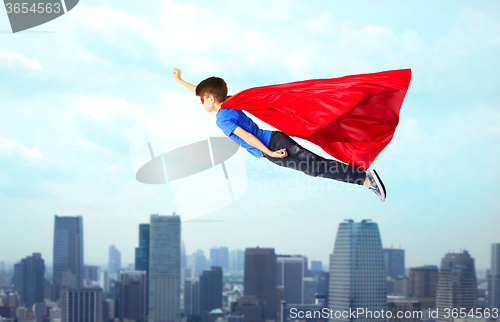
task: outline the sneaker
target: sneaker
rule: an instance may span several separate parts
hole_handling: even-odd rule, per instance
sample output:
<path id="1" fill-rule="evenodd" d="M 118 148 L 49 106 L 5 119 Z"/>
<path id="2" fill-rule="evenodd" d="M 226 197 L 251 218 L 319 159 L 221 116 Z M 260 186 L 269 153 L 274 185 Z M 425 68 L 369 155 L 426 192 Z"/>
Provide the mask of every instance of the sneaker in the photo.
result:
<path id="1" fill-rule="evenodd" d="M 386 197 L 386 189 L 377 173 L 374 169 L 369 169 L 365 172 L 369 180 L 372 187 L 368 188 L 371 190 L 379 197 L 382 202 L 384 202 Z"/>

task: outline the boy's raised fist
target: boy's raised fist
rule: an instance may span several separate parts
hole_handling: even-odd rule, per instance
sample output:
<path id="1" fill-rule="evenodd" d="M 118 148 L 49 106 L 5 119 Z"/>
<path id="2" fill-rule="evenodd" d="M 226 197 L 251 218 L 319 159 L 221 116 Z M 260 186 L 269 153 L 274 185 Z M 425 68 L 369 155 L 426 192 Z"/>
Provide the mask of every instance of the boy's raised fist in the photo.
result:
<path id="1" fill-rule="evenodd" d="M 181 71 L 177 68 L 176 67 L 173 71 L 173 75 L 174 79 L 176 79 L 178 82 L 181 78 Z"/>

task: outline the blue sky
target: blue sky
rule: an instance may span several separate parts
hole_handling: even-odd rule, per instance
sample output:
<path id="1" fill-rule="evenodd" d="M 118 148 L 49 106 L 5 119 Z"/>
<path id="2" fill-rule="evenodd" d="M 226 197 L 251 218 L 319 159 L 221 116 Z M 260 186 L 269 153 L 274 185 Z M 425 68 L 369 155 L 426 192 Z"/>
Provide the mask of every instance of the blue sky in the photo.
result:
<path id="1" fill-rule="evenodd" d="M 0 259 L 12 262 L 38 251 L 50 263 L 52 258 L 53 215 L 84 217 L 86 263 L 106 263 L 108 245 L 115 244 L 122 253 L 124 263 L 133 262 L 133 250 L 138 241 L 138 223 L 149 222 L 149 213 L 169 214 L 176 210 L 169 186 L 147 186 L 135 181 L 128 143 L 127 131 L 142 117 L 161 113 L 185 119 L 170 126 L 180 137 L 213 122 L 214 116 L 206 113 L 198 100 L 172 78 L 172 68 L 180 68 L 185 79 L 193 83 L 214 75 L 226 79 L 231 94 L 250 87 L 411 67 L 412 79 L 393 140 L 374 162 L 388 190 L 388 200 L 382 204 L 372 192 L 343 184 L 334 185 L 287 170 L 270 167 L 264 172 L 265 161 L 245 154 L 250 189 L 238 202 L 205 217 L 215 222 L 183 224 L 183 238 L 189 255 L 197 249 L 225 246 L 230 248 L 273 247 L 281 254 L 302 254 L 326 264 L 332 250 L 338 225 L 343 219 L 371 219 L 379 224 L 384 247 L 405 247 L 407 267 L 437 263 L 450 250 L 468 249 L 481 269 L 489 266 L 490 243 L 500 242 L 499 182 L 500 96 L 500 4 L 495 1 L 419 1 L 412 4 L 395 1 L 346 3 L 338 1 L 190 1 L 109 2 L 81 0 L 77 7 L 62 17 L 26 32 L 11 35 L 7 14 L 0 9 L 0 213 L 2 247 Z M 265 182 L 290 182 L 289 189 L 265 188 Z M 305 141 L 299 143 L 326 157 L 324 152 Z M 272 128 L 256 119 L 261 128 Z M 292 184 L 306 180 L 306 186 Z"/>

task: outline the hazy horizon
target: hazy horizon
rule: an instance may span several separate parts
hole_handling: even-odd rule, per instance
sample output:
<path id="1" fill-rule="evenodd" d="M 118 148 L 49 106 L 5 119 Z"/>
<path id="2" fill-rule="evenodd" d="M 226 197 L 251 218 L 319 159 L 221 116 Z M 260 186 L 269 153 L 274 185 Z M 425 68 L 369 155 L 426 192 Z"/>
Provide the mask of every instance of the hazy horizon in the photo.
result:
<path id="1" fill-rule="evenodd" d="M 328 78 L 411 67 L 412 79 L 401 109 L 398 127 L 390 144 L 378 156 L 373 164 L 387 187 L 387 200 L 382 203 L 369 189 L 312 177 L 272 165 L 265 158 L 258 159 L 243 151 L 249 185 L 245 194 L 231 205 L 200 218 L 213 222 L 183 224 L 182 236 L 188 253 L 224 245 L 242 249 L 246 247 L 274 247 L 279 254 L 303 254 L 311 260 L 327 261 L 334 245 L 338 224 L 345 219 L 370 219 L 379 225 L 383 247 L 404 247 L 407 267 L 438 264 L 448 250 L 468 249 L 478 267 L 489 267 L 491 244 L 500 242 L 500 175 L 498 171 L 500 132 L 500 59 L 500 2 L 492 1 L 355 2 L 287 1 L 206 2 L 201 0 L 140 2 L 129 0 L 105 3 L 86 0 L 63 16 L 33 29 L 42 32 L 0 34 L 0 215 L 2 230 L 0 260 L 13 262 L 37 252 L 52 260 L 53 216 L 84 216 L 85 256 L 89 264 L 106 262 L 110 243 L 121 249 L 123 262 L 132 262 L 138 242 L 138 224 L 148 223 L 151 212 L 166 215 L 178 210 L 169 185 L 145 185 L 136 180 L 129 147 L 128 130 L 147 115 L 162 115 L 176 121 L 163 124 L 172 134 L 163 140 L 223 134 L 215 125 L 215 113 L 206 114 L 200 100 L 173 79 L 172 69 L 180 68 L 184 79 L 193 84 L 213 75 L 226 79 L 230 95 L 247 88 L 309 79 Z M 0 30 L 11 30 L 6 12 L 0 9 Z M 299 138 L 298 143 L 327 158 L 325 151 Z M 274 128 L 252 117 L 263 130 Z M 199 182 L 208 188 L 212 182 Z"/>

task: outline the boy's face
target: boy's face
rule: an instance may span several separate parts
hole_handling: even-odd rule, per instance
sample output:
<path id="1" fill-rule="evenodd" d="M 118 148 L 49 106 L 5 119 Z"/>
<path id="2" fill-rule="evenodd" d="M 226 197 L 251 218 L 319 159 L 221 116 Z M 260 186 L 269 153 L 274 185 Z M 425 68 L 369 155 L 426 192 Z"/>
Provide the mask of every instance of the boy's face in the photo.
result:
<path id="1" fill-rule="evenodd" d="M 216 111 L 215 106 L 215 97 L 212 95 L 208 95 L 210 96 L 200 96 L 201 101 L 207 112 L 209 112 Z"/>

